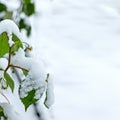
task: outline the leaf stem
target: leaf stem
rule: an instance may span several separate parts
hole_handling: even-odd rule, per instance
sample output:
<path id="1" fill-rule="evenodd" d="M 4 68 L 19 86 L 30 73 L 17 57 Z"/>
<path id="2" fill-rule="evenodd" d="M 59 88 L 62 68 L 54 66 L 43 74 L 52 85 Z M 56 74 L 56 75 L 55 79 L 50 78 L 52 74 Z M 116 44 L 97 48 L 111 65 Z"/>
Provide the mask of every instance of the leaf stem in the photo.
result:
<path id="1" fill-rule="evenodd" d="M 10 102 L 8 98 L 2 93 L 1 94 L 6 100 L 10 105 Z"/>
<path id="2" fill-rule="evenodd" d="M 48 83 L 48 81 L 50 74 L 48 73 L 45 81 Z"/>
<path id="3" fill-rule="evenodd" d="M 8 65 L 4 71 L 4 73 L 6 73 L 10 66 L 11 56 L 11 47 L 9 47 L 9 54 L 8 61 Z"/>
<path id="4" fill-rule="evenodd" d="M 28 70 L 19 66 L 13 65 L 9 65 L 9 67 L 19 68 L 20 69 L 28 72 Z"/>

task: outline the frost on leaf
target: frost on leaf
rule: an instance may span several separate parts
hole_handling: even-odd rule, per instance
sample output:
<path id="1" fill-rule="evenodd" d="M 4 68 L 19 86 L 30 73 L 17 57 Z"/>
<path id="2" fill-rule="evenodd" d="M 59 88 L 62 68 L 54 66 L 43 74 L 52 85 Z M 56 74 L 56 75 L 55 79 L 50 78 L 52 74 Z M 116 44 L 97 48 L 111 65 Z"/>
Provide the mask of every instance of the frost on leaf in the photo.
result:
<path id="1" fill-rule="evenodd" d="M 21 100 L 25 107 L 25 110 L 27 110 L 27 109 L 31 104 L 35 103 L 38 99 L 36 99 L 34 98 L 35 94 L 35 90 L 33 90 L 27 93 L 29 95 L 25 96 L 27 97 L 21 98 Z"/>
<path id="2" fill-rule="evenodd" d="M 21 100 L 25 107 L 25 109 L 26 111 L 28 107 L 32 104 L 39 100 L 42 96 L 45 90 L 45 86 L 44 82 L 38 83 L 38 81 L 30 78 L 26 77 L 26 79 L 21 82 L 19 90 L 19 95 Z"/>

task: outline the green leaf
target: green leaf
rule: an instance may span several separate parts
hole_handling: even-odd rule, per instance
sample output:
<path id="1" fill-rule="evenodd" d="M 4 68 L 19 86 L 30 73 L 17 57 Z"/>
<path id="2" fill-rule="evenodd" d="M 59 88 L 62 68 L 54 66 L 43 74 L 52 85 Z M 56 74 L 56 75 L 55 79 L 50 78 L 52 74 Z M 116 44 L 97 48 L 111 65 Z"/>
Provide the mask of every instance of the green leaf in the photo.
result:
<path id="1" fill-rule="evenodd" d="M 0 120 L 1 120 L 1 116 L 2 117 L 5 119 L 3 120 L 7 120 L 7 118 L 4 114 L 3 109 L 4 108 L 0 107 Z"/>
<path id="2" fill-rule="evenodd" d="M 24 48 L 20 45 L 22 45 L 20 41 L 17 41 L 12 45 L 11 49 L 11 53 L 13 53 L 19 50 L 19 48 Z"/>
<path id="3" fill-rule="evenodd" d="M 20 98 L 25 107 L 25 109 L 26 111 L 28 107 L 32 104 L 33 104 L 39 100 L 34 98 L 35 94 L 35 90 L 33 90 L 29 92 L 28 93 L 27 97 L 23 98 Z"/>
<path id="4" fill-rule="evenodd" d="M 24 0 L 25 4 L 27 4 L 31 3 L 31 0 Z"/>
<path id="5" fill-rule="evenodd" d="M 19 28 L 21 29 L 26 27 L 26 25 L 24 19 L 20 19 L 19 24 Z"/>
<path id="6" fill-rule="evenodd" d="M 14 12 L 7 11 L 5 15 L 4 19 L 12 19 L 13 13 Z"/>
<path id="7" fill-rule="evenodd" d="M 11 48 L 11 53 L 13 53 L 17 51 L 18 51 L 19 48 L 23 48 L 23 46 L 21 41 L 14 33 L 12 36 L 12 41 L 13 39 L 14 43 Z"/>
<path id="8" fill-rule="evenodd" d="M 5 54 L 9 52 L 9 46 L 8 41 L 8 37 L 6 32 L 2 32 L 4 33 L 0 34 L 0 57 L 4 56 Z"/>
<path id="9" fill-rule="evenodd" d="M 0 105 L 0 112 L 3 112 L 3 109 Z"/>
<path id="10" fill-rule="evenodd" d="M 34 3 L 27 3 L 29 4 L 24 4 L 22 10 L 27 16 L 30 16 L 35 13 L 35 7 Z"/>
<path id="11" fill-rule="evenodd" d="M 11 88 L 12 92 L 14 91 L 14 81 L 13 80 L 8 73 L 4 73 L 4 78 L 5 78 L 7 83 L 10 88 Z"/>
<path id="12" fill-rule="evenodd" d="M 0 12 L 7 11 L 7 8 L 4 4 L 0 3 Z"/>
<path id="13" fill-rule="evenodd" d="M 0 71 L 4 71 L 1 67 L 0 70 Z"/>
<path id="14" fill-rule="evenodd" d="M 31 26 L 30 25 L 26 23 L 24 19 L 20 19 L 19 24 L 19 28 L 20 30 L 25 29 L 27 33 L 27 36 L 30 36 L 31 32 Z"/>
<path id="15" fill-rule="evenodd" d="M 31 26 L 28 25 L 26 26 L 27 36 L 30 36 L 31 32 Z"/>
<path id="16" fill-rule="evenodd" d="M 21 40 L 14 34 L 12 34 L 12 40 L 15 42 L 20 41 L 21 43 L 21 47 L 23 47 L 22 44 Z"/>
<path id="17" fill-rule="evenodd" d="M 27 76 L 29 71 L 23 70 L 22 70 L 24 75 Z"/>

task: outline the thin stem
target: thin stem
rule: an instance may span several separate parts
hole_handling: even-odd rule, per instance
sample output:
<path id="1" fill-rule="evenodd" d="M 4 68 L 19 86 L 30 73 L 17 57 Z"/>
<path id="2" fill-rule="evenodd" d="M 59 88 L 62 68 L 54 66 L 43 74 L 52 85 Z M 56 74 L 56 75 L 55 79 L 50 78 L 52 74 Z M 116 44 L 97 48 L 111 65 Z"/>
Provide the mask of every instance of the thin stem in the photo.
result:
<path id="1" fill-rule="evenodd" d="M 8 98 L 2 93 L 1 94 L 6 100 L 10 105 L 10 102 Z"/>
<path id="2" fill-rule="evenodd" d="M 10 67 L 19 68 L 20 69 L 28 72 L 28 70 L 19 66 L 14 65 L 10 65 L 11 59 L 11 47 L 9 47 L 9 54 L 8 61 L 8 65 L 4 71 L 5 74 Z"/>
<path id="3" fill-rule="evenodd" d="M 6 73 L 9 68 L 10 63 L 11 59 L 11 47 L 9 47 L 9 54 L 8 61 L 8 65 L 5 70 L 4 73 Z"/>
<path id="4" fill-rule="evenodd" d="M 45 82 L 46 81 L 48 84 L 48 79 L 50 75 L 48 72 Z"/>
<path id="5" fill-rule="evenodd" d="M 28 48 L 29 46 L 29 44 L 25 42 L 21 42 L 24 43 Z"/>
<path id="6" fill-rule="evenodd" d="M 9 65 L 9 67 L 19 68 L 20 69 L 28 72 L 28 70 L 19 66 L 13 65 Z"/>

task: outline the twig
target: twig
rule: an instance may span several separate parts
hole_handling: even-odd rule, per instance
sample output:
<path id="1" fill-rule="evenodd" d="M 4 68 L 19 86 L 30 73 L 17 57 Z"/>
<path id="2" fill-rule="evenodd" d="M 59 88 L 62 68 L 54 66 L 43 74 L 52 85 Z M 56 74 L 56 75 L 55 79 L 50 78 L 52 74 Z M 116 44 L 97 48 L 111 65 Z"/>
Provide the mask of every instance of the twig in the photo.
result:
<path id="1" fill-rule="evenodd" d="M 8 61 L 8 65 L 5 70 L 4 73 L 6 73 L 9 68 L 10 63 L 11 59 L 11 47 L 9 47 L 9 54 Z"/>
<path id="2" fill-rule="evenodd" d="M 28 70 L 19 66 L 13 65 L 9 65 L 9 67 L 19 68 L 20 69 L 28 72 Z"/>
<path id="3" fill-rule="evenodd" d="M 6 99 L 9 104 L 10 104 L 10 102 L 8 98 L 2 93 L 0 94 Z"/>

